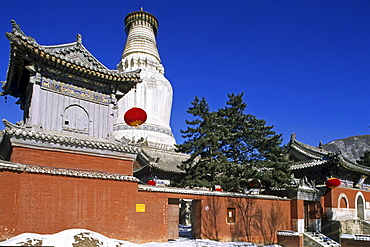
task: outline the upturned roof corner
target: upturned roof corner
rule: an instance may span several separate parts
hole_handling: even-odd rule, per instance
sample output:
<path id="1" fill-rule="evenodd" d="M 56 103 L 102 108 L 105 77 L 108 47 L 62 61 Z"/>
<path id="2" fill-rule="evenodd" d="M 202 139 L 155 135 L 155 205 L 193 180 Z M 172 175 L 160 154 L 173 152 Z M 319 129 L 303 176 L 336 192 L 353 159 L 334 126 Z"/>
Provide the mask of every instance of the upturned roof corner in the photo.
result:
<path id="1" fill-rule="evenodd" d="M 340 167 L 346 169 L 363 174 L 370 175 L 370 167 L 360 165 L 355 162 L 350 160 L 344 156 L 341 152 L 331 152 L 324 150 L 319 144 L 319 147 L 314 147 L 310 145 L 302 143 L 296 139 L 296 135 L 293 133 L 289 142 L 287 145 L 288 147 L 288 154 L 292 160 L 296 160 L 295 161 L 292 166 L 292 170 L 306 169 L 311 167 L 315 167 L 327 165 Z"/>
<path id="2" fill-rule="evenodd" d="M 20 82 L 30 76 L 25 76 L 28 72 L 26 66 L 32 65 L 34 72 L 43 73 L 49 73 L 48 76 L 64 82 L 75 84 L 79 81 L 84 84 L 83 87 L 88 87 L 93 90 L 95 89 L 108 94 L 114 93 L 118 87 L 121 92 L 126 93 L 132 89 L 136 84 L 141 82 L 140 71 L 133 71 L 125 72 L 117 70 L 110 70 L 91 54 L 82 44 L 82 36 L 78 34 L 75 42 L 56 45 L 41 45 L 33 38 L 25 34 L 14 20 L 11 20 L 12 28 L 12 33 L 6 33 L 6 37 L 10 40 L 11 48 L 8 69 L 7 79 L 3 86 L 4 95 L 8 94 L 18 98 L 22 93 L 19 85 L 30 82 Z M 71 78 L 77 79 L 74 82 L 64 81 Z M 59 71 L 54 76 L 53 71 Z"/>

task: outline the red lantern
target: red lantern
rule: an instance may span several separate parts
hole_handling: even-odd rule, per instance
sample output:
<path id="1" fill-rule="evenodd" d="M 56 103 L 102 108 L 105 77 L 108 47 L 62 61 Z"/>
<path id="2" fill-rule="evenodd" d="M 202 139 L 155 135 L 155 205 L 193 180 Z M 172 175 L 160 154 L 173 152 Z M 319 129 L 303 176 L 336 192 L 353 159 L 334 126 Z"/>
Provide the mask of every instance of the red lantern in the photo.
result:
<path id="1" fill-rule="evenodd" d="M 339 186 L 341 183 L 341 181 L 337 178 L 331 178 L 327 180 L 326 183 L 326 187 L 330 188 L 334 188 Z"/>
<path id="2" fill-rule="evenodd" d="M 145 122 L 147 118 L 147 114 L 146 113 L 143 109 L 134 107 L 134 108 L 129 109 L 125 114 L 124 116 L 124 120 L 129 126 L 133 126 L 137 127 L 141 125 Z"/>
<path id="3" fill-rule="evenodd" d="M 253 187 L 257 185 L 258 185 L 258 181 L 257 180 L 253 180 L 251 181 L 250 181 L 248 185 L 249 187 Z"/>
<path id="4" fill-rule="evenodd" d="M 147 182 L 147 186 L 148 185 L 156 186 L 156 181 L 152 180 L 150 180 Z"/>

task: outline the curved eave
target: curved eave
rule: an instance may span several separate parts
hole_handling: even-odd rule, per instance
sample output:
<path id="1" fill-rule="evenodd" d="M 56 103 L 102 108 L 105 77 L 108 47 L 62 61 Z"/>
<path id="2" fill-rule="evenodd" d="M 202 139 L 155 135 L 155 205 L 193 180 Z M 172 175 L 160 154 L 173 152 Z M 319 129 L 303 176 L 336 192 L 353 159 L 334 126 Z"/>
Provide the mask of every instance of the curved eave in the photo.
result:
<path id="1" fill-rule="evenodd" d="M 141 82 L 140 75 L 140 71 L 125 72 L 121 72 L 117 70 L 110 70 L 103 68 L 96 68 L 96 67 L 81 63 L 77 61 L 70 61 L 64 58 L 64 56 L 59 54 L 53 54 L 44 46 L 39 45 L 34 39 L 25 35 L 14 22 L 13 25 L 13 29 L 12 33 L 6 33 L 7 38 L 10 40 L 12 47 L 12 51 L 17 48 L 19 49 L 28 51 L 36 57 L 45 62 L 54 66 L 64 68 L 68 70 L 71 70 L 78 74 L 83 74 L 87 75 L 104 80 L 108 82 L 118 83 L 125 82 L 130 82 L 137 83 Z M 91 55 L 91 53 L 87 51 L 87 49 L 83 47 L 92 59 L 97 61 L 97 59 Z"/>
<path id="2" fill-rule="evenodd" d="M 328 164 L 330 162 L 327 160 L 311 160 L 313 161 L 303 162 L 297 162 L 292 164 L 291 169 L 292 171 L 297 170 L 306 169 L 321 166 Z"/>
<path id="3" fill-rule="evenodd" d="M 347 159 L 341 155 L 337 155 L 333 156 L 329 159 L 317 159 L 308 161 L 296 162 L 290 167 L 293 171 L 297 170 L 315 168 L 313 167 L 323 166 L 327 165 L 334 164 L 347 170 L 360 173 L 363 174 L 370 175 L 370 167 L 363 166 L 353 162 Z"/>
<path id="4" fill-rule="evenodd" d="M 308 145 L 298 141 L 294 138 L 291 138 L 291 139 L 288 145 L 290 149 L 291 149 L 299 153 L 300 154 L 305 156 L 310 159 L 314 159 L 317 160 L 322 158 L 330 154 L 330 153 L 322 149 Z"/>
<path id="5" fill-rule="evenodd" d="M 166 173 L 170 173 L 179 174 L 183 173 L 183 172 L 179 170 L 167 169 L 164 168 L 159 165 L 160 164 L 154 163 L 150 163 L 146 165 L 138 168 L 134 169 L 134 171 L 133 171 L 135 175 L 139 175 L 149 171 L 154 172 L 152 171 L 156 171 Z"/>
<path id="6" fill-rule="evenodd" d="M 19 97 L 21 93 L 19 89 L 19 83 L 21 80 L 21 76 L 23 72 L 24 68 L 24 62 L 22 53 L 20 51 L 12 49 L 10 53 L 10 57 L 9 62 L 7 74 L 6 78 L 7 78 L 5 83 L 2 87 L 3 91 L 2 94 L 4 95 L 8 95 L 8 94 L 14 97 Z"/>
<path id="7" fill-rule="evenodd" d="M 144 148 L 143 147 L 138 158 L 139 159 L 145 164 L 151 168 L 163 172 L 180 174 L 184 172 L 177 167 L 178 164 L 181 164 L 182 160 L 185 160 L 185 154 L 180 157 L 184 157 L 184 159 L 180 160 L 174 159 L 176 160 L 169 160 L 165 158 L 172 157 L 176 157 L 173 155 L 179 155 L 179 153 L 174 154 L 168 153 L 165 151 L 159 151 L 155 153 L 150 153 L 150 147 L 148 151 Z"/>
<path id="8" fill-rule="evenodd" d="M 339 160 L 339 165 L 349 170 L 361 173 L 362 174 L 370 175 L 370 168 L 365 166 L 360 165 L 356 163 L 352 162 L 349 160 L 340 155 L 338 156 Z"/>

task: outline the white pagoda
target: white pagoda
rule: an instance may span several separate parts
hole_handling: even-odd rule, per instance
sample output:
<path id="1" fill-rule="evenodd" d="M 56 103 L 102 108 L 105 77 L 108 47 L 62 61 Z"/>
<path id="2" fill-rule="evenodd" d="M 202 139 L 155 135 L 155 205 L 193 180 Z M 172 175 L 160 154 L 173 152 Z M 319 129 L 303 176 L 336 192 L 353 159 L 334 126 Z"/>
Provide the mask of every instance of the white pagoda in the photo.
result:
<path id="1" fill-rule="evenodd" d="M 121 60 L 116 68 L 121 72 L 136 71 L 140 70 L 140 76 L 142 80 L 136 87 L 122 97 L 120 97 L 120 92 L 117 92 L 117 106 L 114 123 L 114 136 L 119 139 L 123 138 L 134 142 L 140 139 L 145 141 L 149 147 L 171 150 L 176 142 L 169 125 L 172 105 L 173 92 L 170 82 L 164 77 L 164 69 L 157 49 L 156 38 L 158 27 L 158 20 L 151 14 L 141 10 L 127 15 L 125 19 L 125 30 L 128 36 Z M 124 113 L 133 107 L 142 108 L 147 114 L 147 119 L 145 123 L 138 127 L 134 127 L 127 125 L 124 121 Z"/>

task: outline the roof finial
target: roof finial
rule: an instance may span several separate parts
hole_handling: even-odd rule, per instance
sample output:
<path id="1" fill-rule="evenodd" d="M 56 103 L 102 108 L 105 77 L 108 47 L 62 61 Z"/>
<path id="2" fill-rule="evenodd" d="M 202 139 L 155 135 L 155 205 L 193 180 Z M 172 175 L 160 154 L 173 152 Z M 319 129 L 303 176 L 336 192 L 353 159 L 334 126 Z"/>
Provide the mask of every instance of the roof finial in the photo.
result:
<path id="1" fill-rule="evenodd" d="M 290 137 L 291 141 L 295 139 L 296 139 L 296 133 L 293 132 Z"/>
<path id="2" fill-rule="evenodd" d="M 141 6 L 140 11 L 143 11 L 143 7 L 142 8 Z"/>
<path id="3" fill-rule="evenodd" d="M 76 41 L 78 44 L 82 44 L 82 35 L 81 34 L 77 34 Z"/>

